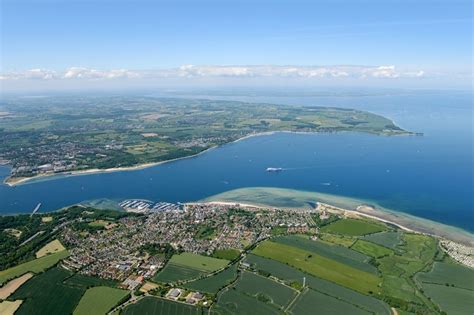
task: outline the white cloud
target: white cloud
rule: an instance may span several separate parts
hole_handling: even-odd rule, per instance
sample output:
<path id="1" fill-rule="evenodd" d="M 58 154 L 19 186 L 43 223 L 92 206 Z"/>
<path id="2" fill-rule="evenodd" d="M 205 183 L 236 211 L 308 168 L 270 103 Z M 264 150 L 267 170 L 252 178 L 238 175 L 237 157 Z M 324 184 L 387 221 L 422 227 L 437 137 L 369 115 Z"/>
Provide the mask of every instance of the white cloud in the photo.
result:
<path id="1" fill-rule="evenodd" d="M 123 79 L 156 78 L 186 78 L 215 77 L 256 77 L 305 78 L 309 79 L 326 78 L 344 78 L 365 79 L 370 78 L 385 79 L 408 78 L 418 78 L 425 75 L 424 71 L 420 70 L 412 72 L 401 72 L 396 69 L 394 65 L 366 66 L 355 66 L 351 65 L 335 66 L 285 66 L 265 65 L 243 66 L 222 66 L 210 65 L 204 66 L 188 65 L 184 65 L 178 68 L 174 68 L 151 70 L 133 70 L 121 69 L 103 70 L 81 67 L 71 67 L 59 72 L 57 71 L 42 69 L 32 69 L 24 71 L 0 74 L 0 80 L 7 80 L 31 79 L 50 80 L 70 79 L 83 80 L 100 80 Z"/>

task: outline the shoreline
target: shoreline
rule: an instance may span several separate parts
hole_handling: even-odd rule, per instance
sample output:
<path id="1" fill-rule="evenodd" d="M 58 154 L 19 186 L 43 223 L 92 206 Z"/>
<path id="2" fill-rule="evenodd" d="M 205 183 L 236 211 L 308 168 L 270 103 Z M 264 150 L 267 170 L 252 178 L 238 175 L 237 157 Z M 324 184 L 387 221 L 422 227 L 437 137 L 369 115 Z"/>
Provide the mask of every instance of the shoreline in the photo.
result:
<path id="1" fill-rule="evenodd" d="M 473 235 L 466 231 L 440 223 L 402 213 L 395 213 L 388 211 L 361 204 L 355 209 L 348 209 L 317 201 L 317 207 L 312 210 L 319 211 L 323 209 L 329 212 L 349 217 L 352 216 L 360 216 L 378 221 L 395 226 L 399 229 L 404 230 L 405 232 L 422 234 L 431 236 L 439 239 L 453 241 L 470 247 L 474 247 L 474 239 Z M 223 205 L 234 205 L 238 204 L 243 207 L 254 208 L 283 209 L 295 209 L 307 210 L 311 208 L 289 207 L 281 207 L 270 205 L 261 204 L 249 202 L 243 202 L 228 200 L 213 200 L 211 201 L 204 201 L 200 203 Z"/>
<path id="2" fill-rule="evenodd" d="M 204 150 L 196 154 L 157 162 L 146 163 L 132 166 L 122 167 L 116 167 L 104 169 L 96 169 L 76 170 L 64 172 L 43 174 L 37 175 L 30 177 L 20 177 L 12 178 L 10 175 L 3 180 L 3 184 L 12 187 L 34 181 L 39 181 L 42 179 L 53 179 L 54 176 L 63 177 L 87 175 L 104 173 L 115 172 L 140 170 L 159 165 L 184 159 L 196 157 L 209 151 L 226 145 L 239 142 L 253 137 L 262 136 L 267 136 L 279 133 L 304 134 L 320 134 L 325 132 L 309 131 L 299 131 L 281 130 L 279 131 L 268 131 L 249 134 L 232 141 L 219 145 L 215 145 Z M 411 136 L 415 134 L 406 130 L 406 133 L 398 135 L 385 135 L 387 136 Z M 384 134 L 366 132 L 369 134 L 378 135 L 384 135 Z M 350 131 L 339 131 L 336 133 L 347 132 L 352 132 Z"/>

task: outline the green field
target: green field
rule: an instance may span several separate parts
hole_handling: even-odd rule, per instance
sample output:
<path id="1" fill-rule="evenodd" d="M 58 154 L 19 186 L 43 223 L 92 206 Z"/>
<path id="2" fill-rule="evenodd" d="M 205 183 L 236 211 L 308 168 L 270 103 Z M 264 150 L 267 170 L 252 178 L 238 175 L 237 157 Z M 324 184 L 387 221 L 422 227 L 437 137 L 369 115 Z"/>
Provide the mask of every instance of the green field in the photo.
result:
<path id="1" fill-rule="evenodd" d="M 81 298 L 84 291 L 83 289 L 68 286 L 63 284 L 64 279 L 70 277 L 73 273 L 61 268 L 52 268 L 47 271 L 31 279 L 20 287 L 10 298 L 13 300 L 25 300 L 16 313 L 18 315 L 41 314 L 56 315 L 71 314 Z"/>
<path id="2" fill-rule="evenodd" d="M 203 311 L 199 308 L 194 306 L 162 299 L 155 297 L 145 297 L 136 303 L 128 306 L 119 314 L 124 315 L 154 315 L 158 314 L 175 315 L 201 315 Z"/>
<path id="3" fill-rule="evenodd" d="M 73 315 L 102 315 L 106 313 L 111 310 L 111 309 L 129 296 L 129 291 L 113 288 L 101 286 L 88 289 L 82 297 L 79 303 L 75 309 Z"/>
<path id="4" fill-rule="evenodd" d="M 370 257 L 359 252 L 345 247 L 333 244 L 329 244 L 325 242 L 310 240 L 308 236 L 302 235 L 292 235 L 290 236 L 284 236 L 275 238 L 274 241 L 278 243 L 284 244 L 313 252 L 325 257 L 361 270 L 369 273 L 378 274 L 377 268 L 376 268 L 368 263 Z"/>
<path id="5" fill-rule="evenodd" d="M 372 274 L 335 261 L 319 255 L 314 252 L 304 250 L 294 247 L 270 241 L 265 241 L 258 246 L 253 252 L 253 254 L 272 259 L 288 264 L 303 271 L 313 275 L 336 283 L 363 293 L 374 293 L 379 292 L 378 284 L 383 280 Z"/>
<path id="6" fill-rule="evenodd" d="M 0 285 L 9 280 L 15 278 L 24 274 L 28 272 L 40 273 L 56 264 L 62 259 L 69 256 L 69 251 L 65 250 L 30 261 L 8 269 L 0 271 Z"/>
<path id="7" fill-rule="evenodd" d="M 210 272 L 212 272 L 225 267 L 230 262 L 227 260 L 219 259 L 211 257 L 190 253 L 182 253 L 177 255 L 173 255 L 170 261 L 171 263 L 182 266 L 193 268 Z"/>
<path id="8" fill-rule="evenodd" d="M 248 295 L 255 296 L 258 300 L 273 304 L 281 308 L 285 308 L 296 295 L 297 291 L 265 277 L 248 272 L 243 272 L 235 286 L 236 289 Z"/>
<path id="9" fill-rule="evenodd" d="M 447 263 L 435 262 L 432 269 L 426 273 L 418 273 L 415 277 L 416 281 L 422 288 L 425 294 L 444 311 L 449 314 L 467 314 L 474 309 L 474 272 L 470 269 L 464 266 Z"/>
<path id="10" fill-rule="evenodd" d="M 215 275 L 187 283 L 183 286 L 189 289 L 207 293 L 216 294 L 220 289 L 229 284 L 237 277 L 237 264 L 235 264 L 220 272 Z"/>
<path id="11" fill-rule="evenodd" d="M 377 258 L 389 255 L 393 253 L 394 252 L 390 249 L 380 245 L 363 240 L 359 240 L 350 248 L 364 254 L 372 257 Z"/>
<path id="12" fill-rule="evenodd" d="M 351 219 L 343 219 L 322 227 L 320 231 L 327 233 L 339 234 L 351 236 L 360 236 L 380 232 L 387 230 L 387 228 L 380 223 L 370 222 L 365 220 Z"/>
<path id="13" fill-rule="evenodd" d="M 318 314 L 325 315 L 340 314 L 363 315 L 369 315 L 370 313 L 353 305 L 330 296 L 318 292 L 311 289 L 307 289 L 300 295 L 290 309 L 290 313 L 295 315 Z"/>
<path id="14" fill-rule="evenodd" d="M 292 285 L 298 284 L 297 287 L 302 287 L 303 277 L 305 277 L 307 286 L 323 293 L 347 302 L 350 304 L 354 304 L 368 311 L 378 314 L 391 315 L 390 308 L 383 302 L 370 296 L 364 295 L 331 282 L 309 275 L 287 265 L 274 260 L 273 260 L 251 254 L 247 256 L 245 261 L 255 267 L 257 270 L 267 272 L 276 277 L 287 282 L 287 284 Z"/>
<path id="15" fill-rule="evenodd" d="M 281 314 L 279 310 L 272 305 L 262 302 L 255 298 L 247 295 L 242 292 L 235 289 L 229 289 L 219 295 L 217 303 L 211 307 L 211 314 L 221 315 L 236 314 L 245 314 L 252 315 L 250 314 L 266 315 Z"/>
<path id="16" fill-rule="evenodd" d="M 224 249 L 220 250 L 215 250 L 212 256 L 216 258 L 223 259 L 231 261 L 237 258 L 240 254 L 240 250 L 234 249 Z"/>
<path id="17" fill-rule="evenodd" d="M 103 286 L 114 287 L 116 286 L 118 282 L 113 280 L 103 279 L 101 278 L 88 276 L 76 273 L 71 277 L 64 281 L 64 285 L 65 284 L 69 286 L 78 287 L 85 289 L 87 289 L 96 286 Z"/>
<path id="18" fill-rule="evenodd" d="M 384 232 L 376 233 L 364 236 L 363 239 L 371 242 L 388 248 L 395 249 L 396 246 L 401 243 L 401 237 L 402 233 L 398 231 L 388 231 Z"/>
<path id="19" fill-rule="evenodd" d="M 155 281 L 168 283 L 199 278 L 204 275 L 221 269 L 228 265 L 229 261 L 201 255 L 189 253 L 182 253 L 171 256 L 172 257 L 163 270 L 154 276 L 153 280 Z"/>

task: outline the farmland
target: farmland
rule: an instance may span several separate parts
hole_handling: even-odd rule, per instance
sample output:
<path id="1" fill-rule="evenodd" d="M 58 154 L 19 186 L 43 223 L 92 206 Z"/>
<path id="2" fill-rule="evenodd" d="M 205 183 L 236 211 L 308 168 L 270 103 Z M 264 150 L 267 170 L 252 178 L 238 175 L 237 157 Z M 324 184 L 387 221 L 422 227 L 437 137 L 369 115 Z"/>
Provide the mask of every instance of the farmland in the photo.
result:
<path id="1" fill-rule="evenodd" d="M 306 284 L 309 288 L 320 291 L 325 294 L 342 300 L 371 312 L 379 314 L 391 314 L 389 308 L 385 303 L 370 296 L 364 295 L 331 282 L 310 275 L 284 264 L 274 260 L 265 258 L 251 254 L 247 256 L 246 261 L 259 271 L 264 271 L 278 278 L 286 281 L 290 285 L 301 288 L 304 276 L 306 279 Z"/>
<path id="2" fill-rule="evenodd" d="M 355 306 L 351 304 L 345 302 L 333 297 L 320 293 L 311 289 L 307 289 L 300 295 L 290 309 L 290 313 L 296 315 L 303 315 L 313 313 L 316 305 L 317 305 L 317 314 L 327 315 L 334 314 L 342 314 L 367 315 L 372 314 Z"/>
<path id="3" fill-rule="evenodd" d="M 123 315 L 151 315 L 158 314 L 181 315 L 199 315 L 203 313 L 200 308 L 193 306 L 162 299 L 154 297 L 145 297 L 137 302 L 126 307 L 120 314 Z"/>
<path id="4" fill-rule="evenodd" d="M 237 263 L 228 268 L 212 276 L 190 282 L 185 284 L 184 287 L 190 289 L 208 293 L 215 294 L 222 288 L 234 280 L 237 276 Z"/>
<path id="5" fill-rule="evenodd" d="M 21 300 L 17 300 L 15 301 L 4 301 L 0 302 L 0 314 L 5 315 L 14 315 L 14 314 L 19 307 L 21 306 L 22 302 Z"/>
<path id="6" fill-rule="evenodd" d="M 255 296 L 258 300 L 275 305 L 278 307 L 282 308 L 286 307 L 295 296 L 297 291 L 262 276 L 247 272 L 243 272 L 235 286 L 236 289 L 248 295 Z"/>
<path id="7" fill-rule="evenodd" d="M 277 308 L 273 306 L 248 295 L 247 295 L 240 291 L 235 289 L 228 289 L 218 296 L 218 301 L 211 309 L 211 314 L 221 315 L 230 314 L 252 314 L 267 315 L 280 314 Z"/>
<path id="8" fill-rule="evenodd" d="M 385 231 L 387 228 L 380 223 L 370 222 L 364 220 L 348 219 L 343 220 L 339 220 L 335 222 L 325 226 L 321 230 L 322 232 L 352 236 L 359 236 Z"/>
<path id="9" fill-rule="evenodd" d="M 364 254 L 372 257 L 377 258 L 389 255 L 393 253 L 393 251 L 392 250 L 380 245 L 363 240 L 359 240 L 350 248 Z"/>
<path id="10" fill-rule="evenodd" d="M 75 309 L 73 315 L 101 315 L 106 313 L 126 298 L 129 296 L 129 292 L 124 290 L 101 286 L 88 289 L 82 297 L 78 305 Z"/>
<path id="11" fill-rule="evenodd" d="M 231 261 L 235 259 L 240 256 L 240 251 L 236 249 L 220 249 L 222 250 L 218 250 L 214 251 L 213 256 L 212 254 L 213 257 L 227 260 Z"/>
<path id="12" fill-rule="evenodd" d="M 84 290 L 67 286 L 62 283 L 66 278 L 73 274 L 65 269 L 57 268 L 52 268 L 47 271 L 31 279 L 17 290 L 11 297 L 11 299 L 20 300 L 24 301 L 16 313 L 17 315 L 28 314 L 50 314 L 52 315 L 71 314 L 83 294 Z"/>
<path id="13" fill-rule="evenodd" d="M 187 280 L 198 278 L 208 273 L 216 271 L 223 268 L 228 265 L 229 261 L 190 253 L 183 253 L 181 254 L 173 255 L 168 263 L 163 270 L 154 277 L 154 280 L 160 282 L 165 282 L 169 283 L 178 281 Z"/>
<path id="14" fill-rule="evenodd" d="M 23 275 L 10 281 L 0 288 L 0 300 L 4 300 L 17 290 L 21 285 L 30 279 L 33 275 L 32 273 L 27 273 Z"/>
<path id="15" fill-rule="evenodd" d="M 319 255 L 314 252 L 300 249 L 290 246 L 269 241 L 265 241 L 258 246 L 253 252 L 253 254 L 272 259 L 288 264 L 303 271 L 324 279 L 331 281 L 363 293 L 373 293 L 379 291 L 378 285 L 382 280 L 375 275 L 338 262 Z"/>
<path id="16" fill-rule="evenodd" d="M 384 232 L 376 233 L 364 236 L 363 239 L 382 246 L 393 249 L 399 244 L 401 243 L 401 239 L 402 233 L 399 231 L 388 231 Z"/>
<path id="17" fill-rule="evenodd" d="M 20 276 L 25 273 L 30 272 L 39 273 L 50 267 L 55 265 L 58 261 L 68 256 L 69 254 L 67 250 L 59 252 L 53 254 L 42 257 L 19 265 L 5 270 L 0 271 L 0 285 L 7 281 L 16 277 Z"/>
<path id="18" fill-rule="evenodd" d="M 450 263 L 435 262 L 432 269 L 426 273 L 418 273 L 415 278 L 417 282 L 423 290 L 425 295 L 431 298 L 433 302 L 437 304 L 439 308 L 449 314 L 465 314 L 474 309 L 474 275 L 471 269 Z M 458 302 L 463 300 L 463 304 Z"/>
<path id="19" fill-rule="evenodd" d="M 96 286 L 107 286 L 112 287 L 116 286 L 117 282 L 117 281 L 88 276 L 76 273 L 71 277 L 64 281 L 64 284 L 69 285 L 67 286 L 77 287 L 85 289 Z"/>
<path id="20" fill-rule="evenodd" d="M 65 250 L 65 248 L 61 243 L 60 241 L 56 239 L 50 242 L 36 252 L 36 258 L 40 258 L 45 256 Z"/>

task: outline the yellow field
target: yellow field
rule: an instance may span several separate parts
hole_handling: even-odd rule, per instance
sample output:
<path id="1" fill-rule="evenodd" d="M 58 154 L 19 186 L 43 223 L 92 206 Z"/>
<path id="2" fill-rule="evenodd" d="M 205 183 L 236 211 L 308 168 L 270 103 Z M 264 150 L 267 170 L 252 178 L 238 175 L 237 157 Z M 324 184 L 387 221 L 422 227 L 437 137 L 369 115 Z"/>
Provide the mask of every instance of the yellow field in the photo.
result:
<path id="1" fill-rule="evenodd" d="M 150 282 L 146 282 L 140 289 L 140 291 L 144 293 L 148 293 L 148 291 L 150 291 L 154 289 L 158 288 L 158 285 L 154 283 Z"/>
<path id="2" fill-rule="evenodd" d="M 7 284 L 0 288 L 0 300 L 4 300 L 17 290 L 20 286 L 32 277 L 34 275 L 31 273 L 26 273 L 20 277 L 12 280 L 7 283 Z M 2 314 L 1 311 L 0 314 Z"/>
<path id="3" fill-rule="evenodd" d="M 10 301 L 6 301 L 0 302 L 0 314 L 5 315 L 14 315 L 15 312 L 20 306 L 23 301 L 21 300 L 17 300 L 12 302 Z"/>
<path id="4" fill-rule="evenodd" d="M 65 250 L 65 247 L 61 244 L 59 240 L 56 239 L 47 244 L 39 250 L 36 253 L 36 257 L 39 258 L 40 258 L 49 254 L 56 253 Z"/>

